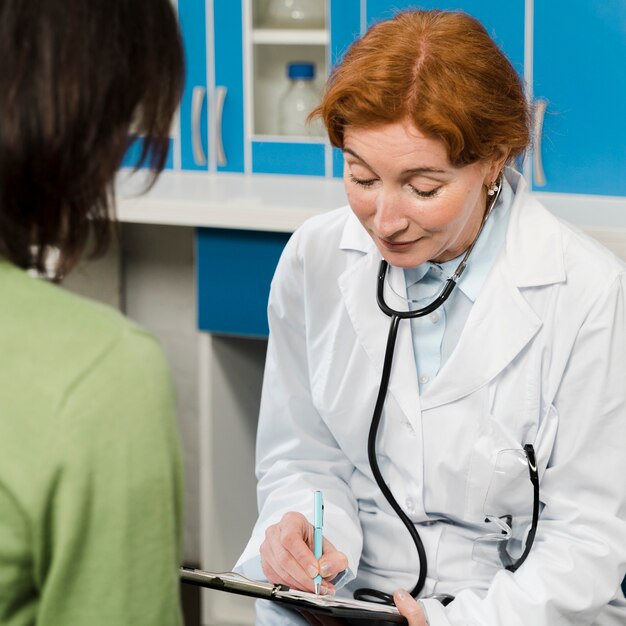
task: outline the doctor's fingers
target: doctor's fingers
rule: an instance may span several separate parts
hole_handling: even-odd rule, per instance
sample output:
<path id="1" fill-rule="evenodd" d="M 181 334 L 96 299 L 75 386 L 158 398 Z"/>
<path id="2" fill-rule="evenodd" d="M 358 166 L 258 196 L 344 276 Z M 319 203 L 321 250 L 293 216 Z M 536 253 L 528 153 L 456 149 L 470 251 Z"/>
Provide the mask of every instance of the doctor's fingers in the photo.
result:
<path id="1" fill-rule="evenodd" d="M 408 624 L 410 626 L 428 626 L 422 607 L 409 593 L 399 588 L 394 594 L 394 601 L 401 615 L 407 618 Z"/>
<path id="2" fill-rule="evenodd" d="M 320 573 L 322 577 L 331 580 L 335 578 L 339 574 L 345 571 L 348 567 L 348 560 L 345 554 L 337 550 L 331 542 L 324 538 L 323 541 L 323 555 L 319 561 Z"/>
<path id="3" fill-rule="evenodd" d="M 314 591 L 313 579 L 319 572 L 318 563 L 309 546 L 312 540 L 313 528 L 302 514 L 292 512 L 285 514 L 279 523 L 267 528 L 265 540 L 260 548 L 260 553 L 264 566 L 264 573 L 266 564 L 282 580 L 272 580 L 268 577 L 269 582 L 286 584 L 303 590 Z M 323 586 L 327 590 L 333 586 L 325 582 Z"/>
<path id="4" fill-rule="evenodd" d="M 298 571 L 295 574 L 281 565 L 280 558 L 275 557 L 264 543 L 261 547 L 262 569 L 269 582 L 276 584 L 284 584 L 291 588 L 313 592 L 314 588 L 313 578 L 304 573 L 301 567 L 297 566 Z M 334 594 L 334 586 L 326 581 L 322 581 L 320 593 L 322 595 Z"/>

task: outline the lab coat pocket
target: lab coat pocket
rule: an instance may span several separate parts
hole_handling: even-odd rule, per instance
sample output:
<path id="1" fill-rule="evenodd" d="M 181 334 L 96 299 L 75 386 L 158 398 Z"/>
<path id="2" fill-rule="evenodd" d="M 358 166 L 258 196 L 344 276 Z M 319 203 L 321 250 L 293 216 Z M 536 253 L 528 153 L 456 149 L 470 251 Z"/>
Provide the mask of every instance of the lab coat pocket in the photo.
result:
<path id="1" fill-rule="evenodd" d="M 528 466 L 523 448 L 526 441 L 521 441 L 511 429 L 493 416 L 489 416 L 481 433 L 476 442 L 472 451 L 469 464 L 464 511 L 464 517 L 468 522 L 476 524 L 485 524 L 487 519 L 511 517 L 515 520 L 522 520 L 532 513 L 533 491 L 529 475 Z"/>

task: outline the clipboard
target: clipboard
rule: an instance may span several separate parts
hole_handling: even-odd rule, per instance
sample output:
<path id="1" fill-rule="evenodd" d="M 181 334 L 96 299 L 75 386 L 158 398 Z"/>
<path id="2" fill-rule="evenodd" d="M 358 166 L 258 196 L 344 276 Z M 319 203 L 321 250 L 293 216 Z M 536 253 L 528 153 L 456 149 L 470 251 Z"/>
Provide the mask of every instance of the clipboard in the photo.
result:
<path id="1" fill-rule="evenodd" d="M 382 604 L 332 596 L 323 596 L 308 592 L 292 589 L 284 585 L 277 585 L 262 581 L 252 580 L 233 572 L 215 573 L 192 568 L 180 567 L 180 581 L 221 591 L 272 601 L 301 612 L 327 615 L 345 620 L 347 624 L 354 623 L 367 625 L 407 624 L 407 619 L 400 615 L 396 607 Z"/>

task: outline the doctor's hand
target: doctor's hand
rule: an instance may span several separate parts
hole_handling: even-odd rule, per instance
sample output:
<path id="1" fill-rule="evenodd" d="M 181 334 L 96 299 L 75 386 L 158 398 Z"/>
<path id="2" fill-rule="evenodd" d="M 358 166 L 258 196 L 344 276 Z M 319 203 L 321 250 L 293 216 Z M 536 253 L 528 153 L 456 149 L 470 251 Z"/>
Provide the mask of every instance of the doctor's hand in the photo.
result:
<path id="1" fill-rule="evenodd" d="M 327 539 L 323 538 L 323 555 L 318 563 L 313 553 L 314 537 L 314 528 L 301 513 L 287 512 L 278 523 L 267 528 L 264 541 L 260 548 L 260 553 L 263 571 L 269 582 L 276 584 L 284 584 L 292 588 L 313 592 L 314 588 L 313 578 L 320 573 L 323 579 L 320 594 L 334 594 L 335 587 L 329 582 L 348 567 L 347 557 L 336 549 Z"/>
<path id="2" fill-rule="evenodd" d="M 407 618 L 408 624 L 410 626 L 429 626 L 421 606 L 406 590 L 398 589 L 394 594 L 394 601 L 401 615 Z"/>

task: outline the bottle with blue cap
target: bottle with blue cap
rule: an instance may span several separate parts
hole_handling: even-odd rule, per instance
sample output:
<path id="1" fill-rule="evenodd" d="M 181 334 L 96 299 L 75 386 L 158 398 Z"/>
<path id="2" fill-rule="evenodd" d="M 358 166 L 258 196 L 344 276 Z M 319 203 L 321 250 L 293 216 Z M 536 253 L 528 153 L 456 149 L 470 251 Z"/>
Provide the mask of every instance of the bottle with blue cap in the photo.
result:
<path id="1" fill-rule="evenodd" d="M 307 126 L 306 121 L 308 114 L 319 104 L 319 95 L 314 85 L 315 67 L 312 62 L 290 62 L 287 66 L 287 74 L 289 81 L 289 86 L 281 98 L 278 105 L 278 127 L 280 135 L 297 135 L 301 136 L 308 135 L 321 135 L 321 130 L 319 124 L 314 124 Z"/>

